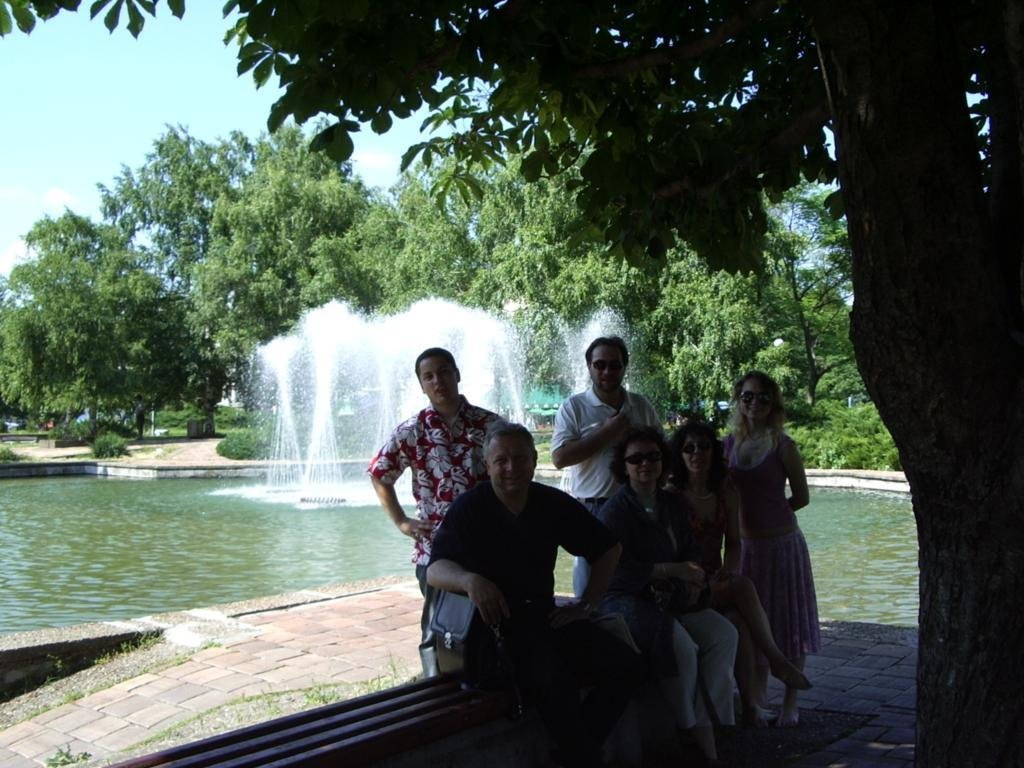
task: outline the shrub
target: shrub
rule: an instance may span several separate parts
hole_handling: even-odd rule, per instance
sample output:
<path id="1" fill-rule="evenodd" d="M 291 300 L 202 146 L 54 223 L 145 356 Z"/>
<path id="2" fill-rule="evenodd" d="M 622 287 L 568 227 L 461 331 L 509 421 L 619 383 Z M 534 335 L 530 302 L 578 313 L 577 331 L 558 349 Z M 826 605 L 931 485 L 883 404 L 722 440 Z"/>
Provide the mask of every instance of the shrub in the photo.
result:
<path id="1" fill-rule="evenodd" d="M 158 428 L 165 429 L 177 434 L 184 434 L 187 429 L 187 423 L 191 420 L 204 420 L 205 416 L 198 408 L 192 407 L 177 409 L 166 409 L 157 411 L 156 418 Z M 227 406 L 217 406 L 215 413 L 215 425 L 218 433 L 251 426 L 250 414 L 242 408 Z"/>
<path id="2" fill-rule="evenodd" d="M 108 432 L 103 432 L 96 437 L 92 444 L 92 455 L 96 458 L 114 458 L 128 454 L 128 441 L 119 435 Z"/>
<path id="3" fill-rule="evenodd" d="M 223 457 L 236 460 L 253 460 L 269 458 L 270 453 L 270 445 L 264 430 L 252 429 L 239 429 L 229 433 L 217 445 L 217 452 Z"/>
<path id="4" fill-rule="evenodd" d="M 232 430 L 243 429 L 253 426 L 253 422 L 250 413 L 242 408 L 230 406 L 218 406 L 215 415 L 217 430 L 227 432 Z"/>
<path id="5" fill-rule="evenodd" d="M 816 404 L 811 422 L 787 427 L 787 431 L 798 444 L 806 466 L 825 469 L 858 469 L 901 470 L 898 452 L 873 403 L 863 403 L 850 408 L 837 401 L 823 401 Z"/>
<path id="6" fill-rule="evenodd" d="M 134 423 L 130 423 L 110 418 L 102 418 L 97 423 L 97 434 L 108 433 L 112 433 L 131 440 L 136 438 L 137 432 Z"/>
<path id="7" fill-rule="evenodd" d="M 0 463 L 5 463 L 16 462 L 22 460 L 22 457 L 7 446 L 0 446 Z"/>
<path id="8" fill-rule="evenodd" d="M 69 440 L 73 439 L 82 440 L 87 440 L 91 438 L 89 421 L 73 421 L 65 424 L 59 424 L 48 432 L 48 438 L 55 440 Z"/>

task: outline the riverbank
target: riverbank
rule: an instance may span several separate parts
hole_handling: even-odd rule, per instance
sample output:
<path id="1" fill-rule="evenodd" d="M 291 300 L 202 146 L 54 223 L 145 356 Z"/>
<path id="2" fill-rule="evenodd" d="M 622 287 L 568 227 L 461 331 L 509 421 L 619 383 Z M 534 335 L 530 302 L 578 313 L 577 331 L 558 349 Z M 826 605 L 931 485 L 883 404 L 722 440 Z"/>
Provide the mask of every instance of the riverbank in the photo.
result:
<path id="1" fill-rule="evenodd" d="M 416 583 L 400 581 L 346 585 L 137 620 L 151 628 L 162 623 L 159 640 L 0 705 L 0 768 L 33 768 L 64 754 L 83 766 L 98 766 L 279 715 L 407 681 L 417 674 L 420 597 Z M 796 729 L 726 729 L 720 741 L 726 764 L 758 766 L 789 765 L 912 766 L 915 707 L 916 630 L 870 623 L 824 623 L 822 652 L 808 658 L 807 670 L 814 687 L 801 696 L 803 724 Z M 782 689 L 772 681 L 771 696 L 777 704 Z M 76 628 L 60 630 L 70 637 Z"/>
<path id="2" fill-rule="evenodd" d="M 0 465 L 0 479 L 8 478 L 71 475 L 87 475 L 141 479 L 187 477 L 264 477 L 271 461 L 237 461 L 223 457 L 215 451 L 220 438 L 187 439 L 183 438 L 148 438 L 129 444 L 130 455 L 112 460 L 93 460 L 87 447 L 54 448 L 35 443 L 17 443 L 16 451 L 24 461 Z M 909 485 L 903 473 L 886 471 L 817 469 L 807 469 L 807 478 L 810 486 L 910 494 Z M 540 465 L 537 470 L 539 475 L 549 478 L 559 478 L 563 472 L 550 465 Z M 353 460 L 354 464 L 362 464 L 362 460 Z"/>

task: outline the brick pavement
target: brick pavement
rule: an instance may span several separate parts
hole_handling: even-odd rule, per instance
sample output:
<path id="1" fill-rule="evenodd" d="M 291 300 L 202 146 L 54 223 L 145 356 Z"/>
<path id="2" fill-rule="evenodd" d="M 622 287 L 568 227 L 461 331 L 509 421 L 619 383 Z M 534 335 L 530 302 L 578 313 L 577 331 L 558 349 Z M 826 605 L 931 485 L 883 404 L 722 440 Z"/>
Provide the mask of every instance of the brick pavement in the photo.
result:
<path id="1" fill-rule="evenodd" d="M 294 607 L 232 617 L 234 637 L 220 645 L 197 650 L 188 660 L 157 672 L 144 674 L 54 708 L 0 732 L 0 768 L 37 768 L 61 749 L 102 759 L 129 748 L 176 723 L 245 696 L 304 688 L 319 684 L 368 681 L 383 675 L 411 675 L 418 671 L 420 595 L 414 582 Z M 801 708 L 872 715 L 867 724 L 852 734 L 795 763 L 802 768 L 833 766 L 847 768 L 910 768 L 914 755 L 916 649 L 904 631 L 897 641 L 885 641 L 885 628 L 845 624 L 823 627 L 823 648 L 819 655 L 808 657 L 807 672 L 815 687 L 801 695 Z M 781 696 L 781 687 L 773 680 L 770 692 L 777 702 Z"/>
<path id="2" fill-rule="evenodd" d="M 854 638 L 845 633 L 858 626 L 868 628 L 872 625 L 840 625 L 833 627 L 825 626 L 822 631 L 823 647 L 818 654 L 807 657 L 806 672 L 815 687 L 800 694 L 800 708 L 870 715 L 871 719 L 854 733 L 795 763 L 800 768 L 831 766 L 846 768 L 909 768 L 914 764 L 916 704 L 916 668 L 917 662 L 916 633 L 903 632 L 912 637 L 910 642 L 885 642 L 872 637 Z M 774 701 L 781 701 L 782 687 L 772 680 Z"/>

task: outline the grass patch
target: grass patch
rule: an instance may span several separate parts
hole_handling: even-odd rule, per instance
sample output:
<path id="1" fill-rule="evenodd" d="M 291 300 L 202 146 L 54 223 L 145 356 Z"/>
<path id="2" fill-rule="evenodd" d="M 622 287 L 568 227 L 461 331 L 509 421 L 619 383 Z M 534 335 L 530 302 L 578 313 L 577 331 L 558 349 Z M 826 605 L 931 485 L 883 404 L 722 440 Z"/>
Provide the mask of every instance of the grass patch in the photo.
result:
<path id="1" fill-rule="evenodd" d="M 85 697 L 87 693 L 83 691 L 70 691 L 63 696 L 60 702 L 59 706 L 75 702 Z"/>
<path id="2" fill-rule="evenodd" d="M 161 633 L 150 633 L 122 643 L 119 647 L 92 659 L 85 667 L 68 669 L 62 660 L 53 657 L 53 667 L 48 678 L 6 698 L 4 702 L 23 697 L 27 699 L 22 706 L 0 716 L 0 730 L 33 718 L 62 705 L 76 701 L 138 675 L 154 672 L 183 663 L 191 658 L 193 652 L 169 654 L 171 646 L 161 646 Z M 144 654 L 154 658 L 147 664 L 140 664 L 135 654 Z"/>
<path id="3" fill-rule="evenodd" d="M 255 696 L 243 696 L 185 719 L 161 731 L 132 747 L 131 754 L 140 754 L 197 740 L 213 734 L 243 727 L 278 717 L 388 689 L 415 680 L 400 670 L 393 659 L 387 671 L 367 681 L 356 683 L 320 683 L 306 688 L 260 694 Z"/>
<path id="4" fill-rule="evenodd" d="M 108 652 L 96 658 L 93 665 L 100 665 L 109 664 L 122 655 L 142 650 L 146 650 L 155 646 L 162 641 L 162 635 L 159 633 L 144 634 L 135 639 L 121 643 L 117 649 Z"/>
<path id="5" fill-rule="evenodd" d="M 53 755 L 46 759 L 45 764 L 46 768 L 57 768 L 64 766 L 72 765 L 90 760 L 92 756 L 89 752 L 72 753 L 70 747 L 70 743 L 64 747 L 59 749 Z"/>
<path id="6" fill-rule="evenodd" d="M 204 415 L 198 408 L 183 408 L 175 410 L 169 409 L 156 411 L 156 428 L 163 431 L 164 437 L 187 437 L 187 424 L 189 420 L 204 420 Z M 218 435 L 229 433 L 234 430 L 252 426 L 252 415 L 241 408 L 230 406 L 217 406 L 214 417 L 216 430 Z M 152 424 L 147 422 L 146 431 L 148 435 L 152 428 Z"/>

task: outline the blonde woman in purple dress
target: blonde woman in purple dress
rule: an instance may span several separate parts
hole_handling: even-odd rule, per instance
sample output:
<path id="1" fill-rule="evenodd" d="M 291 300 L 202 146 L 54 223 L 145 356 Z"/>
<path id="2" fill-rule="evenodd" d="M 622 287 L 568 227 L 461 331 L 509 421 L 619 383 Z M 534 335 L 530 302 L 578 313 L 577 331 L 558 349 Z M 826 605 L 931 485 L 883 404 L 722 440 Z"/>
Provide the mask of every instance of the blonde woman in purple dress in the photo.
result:
<path id="1" fill-rule="evenodd" d="M 785 415 L 780 389 L 772 378 L 760 371 L 752 371 L 739 380 L 733 387 L 732 434 L 725 438 L 724 447 L 731 477 L 740 497 L 741 573 L 752 580 L 766 612 L 775 642 L 784 655 L 799 669 L 803 669 L 806 655 L 820 650 L 820 635 L 816 599 L 809 553 L 794 512 L 808 504 L 809 494 L 803 463 L 797 446 L 782 429 Z M 787 686 L 781 713 L 775 723 L 779 726 L 795 726 L 799 723 L 798 690 Z M 755 672 L 755 689 L 762 704 L 767 697 L 768 660 L 760 659 Z M 790 496 L 785 495 L 788 480 Z"/>

